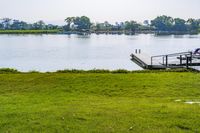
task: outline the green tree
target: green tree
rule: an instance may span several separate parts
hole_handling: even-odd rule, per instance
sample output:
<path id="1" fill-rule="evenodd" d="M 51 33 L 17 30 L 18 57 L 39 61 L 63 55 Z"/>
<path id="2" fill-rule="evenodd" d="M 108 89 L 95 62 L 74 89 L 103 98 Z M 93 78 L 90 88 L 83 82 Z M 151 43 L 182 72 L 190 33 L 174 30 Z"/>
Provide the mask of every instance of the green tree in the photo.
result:
<path id="1" fill-rule="evenodd" d="M 28 24 L 26 22 L 17 20 L 13 20 L 13 22 L 11 26 L 11 29 L 16 30 L 24 30 L 28 29 Z"/>
<path id="2" fill-rule="evenodd" d="M 0 23 L 0 29 L 2 30 L 4 27 L 2 23 Z"/>
<path id="3" fill-rule="evenodd" d="M 173 30 L 176 31 L 186 31 L 187 30 L 186 21 L 184 19 L 176 18 L 174 20 Z"/>
<path id="4" fill-rule="evenodd" d="M 96 30 L 98 31 L 102 30 L 102 26 L 101 25 L 103 24 L 97 23 L 96 26 Z"/>
<path id="5" fill-rule="evenodd" d="M 65 22 L 68 24 L 65 26 L 65 30 L 71 30 L 71 24 L 74 23 L 75 17 L 67 17 L 65 20 Z"/>
<path id="6" fill-rule="evenodd" d="M 155 27 L 157 29 L 155 30 L 164 31 L 171 31 L 173 27 L 174 19 L 171 17 L 163 15 L 164 16 L 159 16 L 153 20 L 151 22 L 151 26 Z"/>
<path id="7" fill-rule="evenodd" d="M 76 17 L 74 20 L 74 25 L 78 26 L 77 27 L 77 30 L 81 31 L 85 31 L 90 30 L 90 27 L 92 23 L 91 22 L 89 18 L 85 16 L 80 16 L 82 17 Z"/>
<path id="8" fill-rule="evenodd" d="M 108 31 L 112 30 L 112 25 L 107 21 L 106 20 L 103 24 L 105 30 Z"/>
<path id="9" fill-rule="evenodd" d="M 67 22 L 67 27 L 66 25 L 65 30 L 71 30 L 71 25 L 73 24 L 76 30 L 81 31 L 85 31 L 90 30 L 90 28 L 92 24 L 90 20 L 91 19 L 85 16 L 80 16 L 82 17 L 69 17 L 65 19 L 66 24 Z"/>
<path id="10" fill-rule="evenodd" d="M 41 20 L 33 24 L 33 28 L 38 30 L 41 29 L 45 29 L 46 26 L 45 23 Z"/>
<path id="11" fill-rule="evenodd" d="M 135 32 L 137 29 L 138 31 L 138 29 L 140 25 L 135 21 L 127 21 L 123 24 L 125 24 L 125 30 L 129 30 L 133 32 Z"/>
<path id="12" fill-rule="evenodd" d="M 2 24 L 4 29 L 10 29 L 11 27 L 11 23 L 12 19 L 8 18 L 3 18 L 2 20 L 1 18 Z"/>
<path id="13" fill-rule="evenodd" d="M 187 21 L 189 30 L 192 31 L 198 31 L 200 23 L 200 21 L 198 20 L 192 19 L 188 19 Z"/>

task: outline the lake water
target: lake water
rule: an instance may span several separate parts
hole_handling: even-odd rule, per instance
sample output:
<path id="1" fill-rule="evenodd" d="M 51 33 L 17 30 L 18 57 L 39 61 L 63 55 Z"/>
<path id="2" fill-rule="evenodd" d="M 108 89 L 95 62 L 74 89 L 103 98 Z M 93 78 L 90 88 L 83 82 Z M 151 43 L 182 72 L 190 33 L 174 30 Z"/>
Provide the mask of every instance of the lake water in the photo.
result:
<path id="1" fill-rule="evenodd" d="M 138 70 L 142 69 L 137 66 L 137 65 L 130 61 L 130 54 L 134 53 L 135 49 L 142 49 L 142 54 L 155 55 L 166 54 L 176 52 L 182 52 L 194 49 L 200 47 L 200 35 L 180 35 L 158 36 L 153 35 L 149 34 L 145 35 L 142 34 L 138 35 L 131 36 L 123 35 L 91 35 L 87 36 L 71 35 L 0 35 L 0 68 L 13 68 L 17 69 L 21 71 L 28 71 L 35 70 L 44 72 L 47 71 L 53 71 L 67 69 L 81 69 L 85 70 L 94 69 L 106 69 L 113 70 L 117 69 Z"/>

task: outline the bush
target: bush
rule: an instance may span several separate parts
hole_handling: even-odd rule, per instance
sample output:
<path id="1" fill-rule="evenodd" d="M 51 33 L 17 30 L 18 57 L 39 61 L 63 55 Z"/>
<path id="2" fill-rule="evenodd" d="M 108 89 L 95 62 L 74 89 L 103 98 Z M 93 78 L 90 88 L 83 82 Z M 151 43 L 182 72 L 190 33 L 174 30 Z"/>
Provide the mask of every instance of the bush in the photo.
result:
<path id="1" fill-rule="evenodd" d="M 10 68 L 0 68 L 0 74 L 7 73 L 20 73 L 18 70 Z"/>

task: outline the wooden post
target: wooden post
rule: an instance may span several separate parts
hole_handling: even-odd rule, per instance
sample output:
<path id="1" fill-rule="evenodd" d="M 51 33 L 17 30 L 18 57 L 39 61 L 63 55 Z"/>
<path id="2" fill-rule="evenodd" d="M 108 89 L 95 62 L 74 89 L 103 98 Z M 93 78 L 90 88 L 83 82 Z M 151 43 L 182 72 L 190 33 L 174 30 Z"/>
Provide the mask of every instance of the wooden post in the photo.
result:
<path id="1" fill-rule="evenodd" d="M 151 67 L 153 64 L 153 57 L 151 57 Z"/>
<path id="2" fill-rule="evenodd" d="M 166 55 L 166 63 L 165 61 L 166 65 L 166 69 L 168 66 L 168 55 Z"/>
<path id="3" fill-rule="evenodd" d="M 182 55 L 180 55 L 180 65 L 182 65 Z"/>
<path id="4" fill-rule="evenodd" d="M 137 54 L 137 49 L 135 49 L 135 53 Z"/>
<path id="5" fill-rule="evenodd" d="M 189 66 L 189 58 L 190 57 L 186 56 L 186 67 L 188 70 Z"/>

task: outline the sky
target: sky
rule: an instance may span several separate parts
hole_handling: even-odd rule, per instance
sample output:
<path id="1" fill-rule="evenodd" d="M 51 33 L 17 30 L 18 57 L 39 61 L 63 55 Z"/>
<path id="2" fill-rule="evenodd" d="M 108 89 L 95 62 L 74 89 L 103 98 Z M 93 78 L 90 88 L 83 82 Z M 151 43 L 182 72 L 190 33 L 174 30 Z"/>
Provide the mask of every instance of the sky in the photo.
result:
<path id="1" fill-rule="evenodd" d="M 80 16 L 85 15 L 91 18 L 92 22 L 103 22 L 107 20 L 112 23 L 117 21 L 119 22 L 127 20 L 135 20 L 139 22 L 143 22 L 145 20 L 150 20 L 160 15 L 168 15 L 174 17 L 178 17 L 186 19 L 191 18 L 200 18 L 200 0 L 0 0 L 0 18 L 7 17 L 22 20 L 29 22 L 34 22 L 39 20 L 43 20 L 47 22 L 56 23 L 62 23 L 65 18 L 71 16 Z"/>

